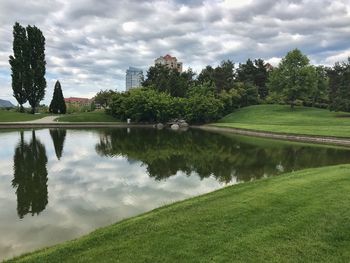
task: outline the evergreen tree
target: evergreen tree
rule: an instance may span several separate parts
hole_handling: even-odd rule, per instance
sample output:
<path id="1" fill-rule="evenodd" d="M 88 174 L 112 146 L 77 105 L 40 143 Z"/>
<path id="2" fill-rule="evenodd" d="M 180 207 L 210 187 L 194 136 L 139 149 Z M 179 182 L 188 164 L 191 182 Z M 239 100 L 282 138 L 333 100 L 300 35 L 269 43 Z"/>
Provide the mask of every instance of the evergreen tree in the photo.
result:
<path id="1" fill-rule="evenodd" d="M 329 69 L 327 73 L 329 78 L 329 90 L 330 110 L 341 111 L 345 111 L 349 112 L 350 110 L 350 56 L 347 62 L 340 63 L 336 63 L 333 68 Z"/>
<path id="2" fill-rule="evenodd" d="M 49 107 L 49 111 L 52 113 L 59 114 L 57 113 L 64 114 L 66 113 L 66 106 L 63 95 L 60 83 L 58 80 L 55 85 L 54 90 L 53 97 Z"/>
<path id="3" fill-rule="evenodd" d="M 30 80 L 29 71 L 29 62 L 28 41 L 25 28 L 21 26 L 17 21 L 13 28 L 13 57 L 11 54 L 9 62 L 11 67 L 12 75 L 11 73 L 12 79 L 12 83 L 13 95 L 16 99 L 20 107 L 20 111 L 22 112 L 24 111 L 23 104 L 27 102 L 26 86 L 31 83 L 27 81 Z"/>
<path id="4" fill-rule="evenodd" d="M 35 26 L 28 25 L 26 29 L 27 29 L 27 33 L 29 46 L 30 58 L 30 73 L 32 77 L 32 81 L 31 85 L 26 86 L 26 91 L 28 98 L 29 103 L 32 108 L 32 113 L 35 113 L 35 108 L 39 105 L 40 101 L 44 98 L 45 94 L 46 84 L 45 74 L 46 70 L 45 49 L 45 38 L 42 33 L 40 29 Z"/>
<path id="5" fill-rule="evenodd" d="M 248 59 L 246 63 L 244 64 L 240 64 L 238 69 L 237 70 L 237 74 L 236 81 L 241 82 L 247 84 L 252 84 L 256 86 L 260 99 L 265 99 L 268 94 L 268 90 L 266 86 L 266 84 L 268 76 L 268 70 L 266 65 L 267 65 L 262 59 L 258 59 L 253 62 L 252 60 Z"/>

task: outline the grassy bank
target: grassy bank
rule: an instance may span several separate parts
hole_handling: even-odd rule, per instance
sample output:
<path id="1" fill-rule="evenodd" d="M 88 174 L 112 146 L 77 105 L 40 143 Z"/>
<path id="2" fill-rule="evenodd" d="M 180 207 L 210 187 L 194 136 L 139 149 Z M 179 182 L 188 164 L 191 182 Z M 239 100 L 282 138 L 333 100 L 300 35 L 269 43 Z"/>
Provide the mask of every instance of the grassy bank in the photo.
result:
<path id="1" fill-rule="evenodd" d="M 110 115 L 108 115 L 103 111 L 92 111 L 94 112 L 89 112 L 77 113 L 67 114 L 57 119 L 60 122 L 118 122 L 118 120 L 117 120 Z"/>
<path id="2" fill-rule="evenodd" d="M 13 111 L 1 110 L 0 111 L 0 122 L 10 122 L 29 121 L 36 120 L 50 115 L 47 114 L 37 114 L 21 113 Z"/>
<path id="3" fill-rule="evenodd" d="M 73 241 L 15 259 L 10 262 L 350 262 L 350 165 L 337 166 L 305 170 L 278 177 L 233 186 L 199 197 L 173 204 L 96 231 L 80 239 Z"/>
<path id="4" fill-rule="evenodd" d="M 292 111 L 288 105 L 258 105 L 240 109 L 228 115 L 213 125 L 218 126 L 231 127 L 262 131 L 296 134 L 328 136 L 345 137 L 350 137 L 350 114 L 348 113 L 332 112 L 322 109 L 303 107 L 297 107 Z"/>

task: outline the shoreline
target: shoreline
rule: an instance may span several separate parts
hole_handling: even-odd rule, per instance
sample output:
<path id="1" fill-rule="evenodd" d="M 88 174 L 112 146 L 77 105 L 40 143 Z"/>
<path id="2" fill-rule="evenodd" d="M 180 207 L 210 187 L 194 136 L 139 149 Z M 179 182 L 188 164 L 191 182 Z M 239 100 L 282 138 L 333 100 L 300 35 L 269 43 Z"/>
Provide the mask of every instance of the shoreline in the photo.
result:
<path id="1" fill-rule="evenodd" d="M 17 129 L 26 128 L 107 128 L 111 127 L 122 128 L 153 128 L 154 124 L 129 124 L 123 123 L 101 122 L 75 122 L 77 123 L 69 122 L 56 122 L 52 123 L 0 123 L 0 129 L 10 129 L 19 128 Z"/>
<path id="2" fill-rule="evenodd" d="M 273 139 L 279 140 L 300 142 L 309 143 L 350 147 L 350 138 L 313 135 L 277 133 L 244 129 L 231 127 L 224 127 L 209 125 L 190 125 L 189 128 L 198 129 L 215 132 L 225 132 L 253 137 Z M 0 123 L 0 129 L 16 129 L 39 128 L 154 128 L 155 124 L 132 124 L 122 123 L 100 122 L 53 122 L 43 123 L 27 122 L 29 123 L 21 122 L 16 122 L 12 123 L 8 122 Z"/>
<path id="3" fill-rule="evenodd" d="M 256 137 L 274 139 L 288 141 L 302 142 L 309 143 L 321 144 L 341 146 L 350 147 L 350 138 L 332 137 L 328 136 L 308 135 L 296 134 L 276 133 L 261 131 L 249 130 L 237 128 L 229 127 L 223 127 L 207 125 L 203 125 L 201 126 L 191 126 L 191 128 L 202 129 L 202 130 L 218 132 L 227 132 L 242 135 L 253 137 Z"/>

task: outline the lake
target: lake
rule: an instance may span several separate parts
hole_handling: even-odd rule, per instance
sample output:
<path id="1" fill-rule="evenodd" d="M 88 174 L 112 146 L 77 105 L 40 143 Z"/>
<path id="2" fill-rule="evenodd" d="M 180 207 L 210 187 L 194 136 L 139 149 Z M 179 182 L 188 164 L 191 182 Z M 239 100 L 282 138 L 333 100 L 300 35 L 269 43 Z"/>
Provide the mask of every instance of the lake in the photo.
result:
<path id="1" fill-rule="evenodd" d="M 283 173 L 302 169 L 350 162 L 350 149 L 268 140 L 222 133 L 215 133 L 192 129 L 180 132 L 179 131 L 147 129 L 121 129 L 49 129 L 14 131 L 0 130 L 0 259 L 4 259 L 37 249 L 82 236 L 98 228 L 179 200 L 210 192 L 228 185 L 279 175 Z"/>

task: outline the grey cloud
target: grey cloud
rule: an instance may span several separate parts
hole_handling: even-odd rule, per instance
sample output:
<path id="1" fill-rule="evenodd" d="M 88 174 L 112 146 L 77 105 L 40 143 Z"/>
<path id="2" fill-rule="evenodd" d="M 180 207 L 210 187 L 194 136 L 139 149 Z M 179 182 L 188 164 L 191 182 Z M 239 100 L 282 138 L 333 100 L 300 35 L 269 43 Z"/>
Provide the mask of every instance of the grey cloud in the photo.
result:
<path id="1" fill-rule="evenodd" d="M 78 0 L 74 1 L 63 0 L 51 1 L 42 0 L 36 1 L 2 0 L 0 4 L 0 21 L 2 25 L 0 29 L 0 72 L 10 72 L 7 59 L 12 52 L 12 25 L 17 20 L 23 24 L 35 24 L 44 32 L 46 39 L 47 70 L 49 85 L 53 85 L 55 79 L 60 79 L 65 96 L 91 96 L 101 89 L 113 89 L 124 90 L 125 70 L 130 66 L 136 66 L 146 70 L 153 62 L 156 57 L 169 53 L 176 56 L 183 61 L 185 67 L 191 67 L 197 71 L 208 64 L 217 65 L 224 59 L 231 59 L 237 64 L 251 58 L 275 59 L 284 56 L 286 52 L 294 48 L 299 48 L 317 63 L 329 63 L 335 59 L 345 57 L 349 49 L 348 40 L 350 36 L 350 0 L 280 0 L 238 1 L 210 0 L 202 1 L 197 0 L 187 1 L 177 0 L 163 1 L 159 0 L 151 1 Z M 12 93 L 9 80 L 1 76 L 0 81 L 0 97 L 5 97 Z M 50 101 L 53 87 L 49 86 L 45 100 L 46 104 Z"/>

